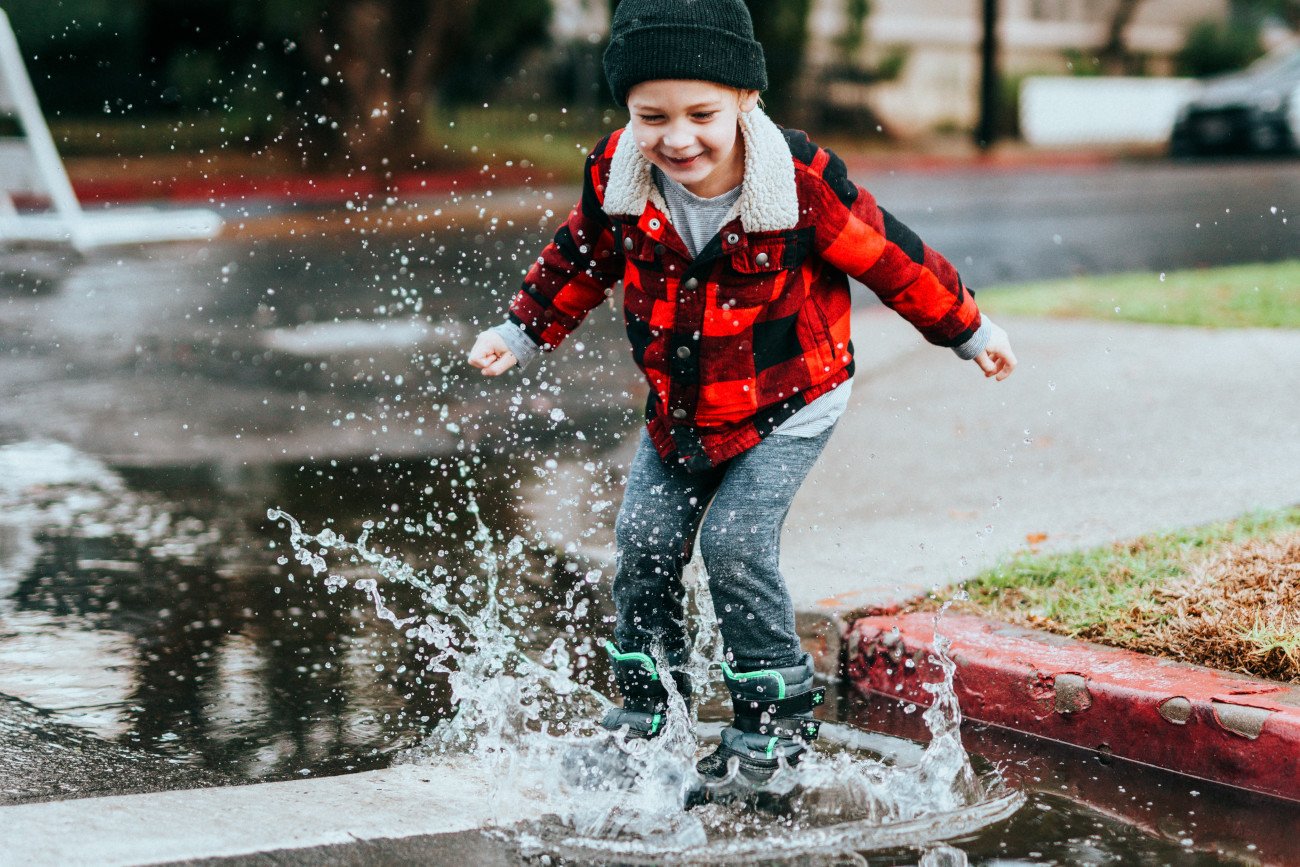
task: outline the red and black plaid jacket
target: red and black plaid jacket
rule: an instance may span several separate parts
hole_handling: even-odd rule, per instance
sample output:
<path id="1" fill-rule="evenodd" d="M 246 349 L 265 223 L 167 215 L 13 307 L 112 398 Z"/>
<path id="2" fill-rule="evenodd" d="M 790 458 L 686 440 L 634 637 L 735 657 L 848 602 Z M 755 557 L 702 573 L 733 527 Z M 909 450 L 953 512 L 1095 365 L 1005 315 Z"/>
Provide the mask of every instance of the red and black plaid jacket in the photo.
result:
<path id="1" fill-rule="evenodd" d="M 936 345 L 954 347 L 968 340 L 980 326 L 980 313 L 954 268 L 848 178 L 843 161 L 796 130 L 782 131 L 756 109 L 742 122 L 747 168 L 736 213 L 694 259 L 672 226 L 645 159 L 622 129 L 603 139 L 587 158 L 582 198 L 527 275 L 508 316 L 544 349 L 554 349 L 623 280 L 624 316 L 634 358 L 649 382 L 648 431 L 663 460 L 675 459 L 698 472 L 748 450 L 800 408 L 853 376 L 848 274 L 860 280 Z"/>

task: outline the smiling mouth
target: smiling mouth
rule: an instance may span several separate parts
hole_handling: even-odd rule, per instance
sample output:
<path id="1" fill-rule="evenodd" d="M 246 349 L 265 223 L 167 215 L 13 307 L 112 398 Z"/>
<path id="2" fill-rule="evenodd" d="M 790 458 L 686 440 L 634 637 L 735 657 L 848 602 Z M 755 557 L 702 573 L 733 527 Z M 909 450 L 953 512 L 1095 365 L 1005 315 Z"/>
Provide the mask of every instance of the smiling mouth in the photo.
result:
<path id="1" fill-rule="evenodd" d="M 681 158 L 665 157 L 669 162 L 675 166 L 680 167 L 686 167 L 691 165 L 701 156 L 697 154 L 688 158 Z"/>

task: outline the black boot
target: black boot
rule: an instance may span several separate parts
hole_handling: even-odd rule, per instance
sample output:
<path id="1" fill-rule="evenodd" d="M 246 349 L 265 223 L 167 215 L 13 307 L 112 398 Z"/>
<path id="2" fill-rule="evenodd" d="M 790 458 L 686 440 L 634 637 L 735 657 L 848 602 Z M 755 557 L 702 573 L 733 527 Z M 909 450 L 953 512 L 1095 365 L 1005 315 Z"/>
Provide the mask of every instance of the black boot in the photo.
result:
<path id="1" fill-rule="evenodd" d="M 609 710 L 600 725 L 610 732 L 624 731 L 627 741 L 652 738 L 661 733 L 668 713 L 668 693 L 661 678 L 661 673 L 650 656 L 643 653 L 621 653 L 612 642 L 606 642 L 605 648 L 613 660 L 616 680 L 623 697 L 623 707 Z M 606 791 L 633 788 L 646 770 L 645 765 L 631 759 L 626 745 L 615 740 L 588 743 L 569 752 L 564 758 L 562 766 L 564 777 L 568 784 L 581 789 Z M 690 679 L 685 673 L 672 672 L 672 678 L 680 695 L 690 705 Z M 684 789 L 683 783 L 678 779 L 674 785 Z"/>
<path id="2" fill-rule="evenodd" d="M 651 657 L 644 653 L 623 653 L 611 642 L 607 640 L 605 647 L 614 664 L 616 682 L 623 697 L 623 707 L 611 709 L 601 722 L 602 727 L 612 732 L 627 726 L 627 738 L 652 738 L 661 731 L 668 708 L 668 693 L 662 681 L 660 671 Z M 673 671 L 670 675 L 689 712 L 691 697 L 691 685 L 689 676 L 685 672 Z"/>
<path id="3" fill-rule="evenodd" d="M 797 666 L 738 673 L 723 663 L 724 680 L 732 697 L 734 718 L 732 725 L 722 730 L 722 741 L 718 748 L 697 763 L 697 771 L 704 778 L 705 786 L 694 798 L 695 802 L 730 799 L 764 785 L 774 776 L 783 761 L 790 766 L 796 765 L 817 736 L 820 724 L 812 715 L 813 709 L 824 702 L 824 688 L 813 688 L 813 669 L 811 657 L 805 656 L 804 661 Z M 727 777 L 732 758 L 738 766 L 738 775 L 724 787 L 720 783 Z"/>

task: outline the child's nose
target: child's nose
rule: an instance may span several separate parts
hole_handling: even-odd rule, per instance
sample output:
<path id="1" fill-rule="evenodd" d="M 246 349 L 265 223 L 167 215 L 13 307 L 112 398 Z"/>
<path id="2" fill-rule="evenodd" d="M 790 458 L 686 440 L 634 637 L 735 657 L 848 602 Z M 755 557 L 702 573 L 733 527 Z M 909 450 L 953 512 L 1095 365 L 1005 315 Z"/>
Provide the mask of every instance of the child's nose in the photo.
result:
<path id="1" fill-rule="evenodd" d="M 675 149 L 687 147 L 692 143 L 692 136 L 687 128 L 673 123 L 665 133 L 663 139 L 665 146 Z"/>

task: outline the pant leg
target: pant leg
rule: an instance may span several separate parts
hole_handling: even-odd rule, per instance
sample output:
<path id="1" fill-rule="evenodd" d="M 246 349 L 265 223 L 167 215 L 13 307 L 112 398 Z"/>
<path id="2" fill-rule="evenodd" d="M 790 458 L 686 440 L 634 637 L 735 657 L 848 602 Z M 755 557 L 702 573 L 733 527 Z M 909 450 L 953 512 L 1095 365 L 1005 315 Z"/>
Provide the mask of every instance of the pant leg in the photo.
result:
<path id="1" fill-rule="evenodd" d="M 700 531 L 700 546 L 729 664 L 738 671 L 795 666 L 804 659 L 795 626 L 794 611 L 787 585 L 779 569 L 780 534 L 793 499 L 831 435 L 834 427 L 810 439 L 774 434 L 728 463 Z"/>
<path id="2" fill-rule="evenodd" d="M 624 498 L 616 523 L 617 568 L 612 589 L 617 615 L 615 638 L 622 651 L 650 653 L 655 646 L 662 648 L 670 665 L 684 665 L 690 654 L 683 607 L 684 591 L 681 574 L 690 557 L 697 526 L 722 472 L 690 473 L 680 466 L 664 464 L 644 430 L 631 466 Z"/>

